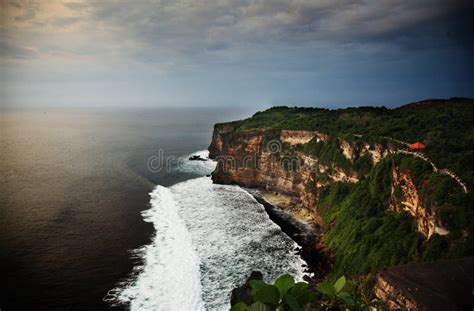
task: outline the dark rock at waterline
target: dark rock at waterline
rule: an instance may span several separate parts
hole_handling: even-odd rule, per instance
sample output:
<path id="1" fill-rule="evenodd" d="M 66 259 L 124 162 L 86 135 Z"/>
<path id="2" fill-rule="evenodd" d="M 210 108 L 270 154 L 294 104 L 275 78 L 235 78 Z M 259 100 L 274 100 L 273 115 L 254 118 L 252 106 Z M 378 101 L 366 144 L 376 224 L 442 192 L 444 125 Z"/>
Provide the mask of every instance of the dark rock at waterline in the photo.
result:
<path id="1" fill-rule="evenodd" d="M 198 155 L 194 155 L 188 158 L 190 159 L 188 160 L 193 161 L 205 161 L 207 160 L 203 158 Z"/>
<path id="2" fill-rule="evenodd" d="M 231 305 L 234 305 L 238 303 L 243 302 L 248 305 L 251 305 L 253 302 L 251 292 L 251 287 L 249 283 L 252 280 L 261 280 L 263 279 L 263 275 L 261 272 L 257 271 L 253 271 L 250 276 L 245 283 L 245 284 L 232 290 L 231 295 Z"/>
<path id="3" fill-rule="evenodd" d="M 249 191 L 258 202 L 264 206 L 265 210 L 272 221 L 280 226 L 281 230 L 291 237 L 298 245 L 295 249 L 295 253 L 301 256 L 308 266 L 306 267 L 305 272 L 313 273 L 313 277 L 306 275 L 302 279 L 308 282 L 313 283 L 318 280 L 321 281 L 331 269 L 332 264 L 330 258 L 324 249 L 321 249 L 319 245 L 315 241 L 319 240 L 321 228 L 311 225 L 310 226 L 302 225 L 288 214 L 284 213 L 283 210 L 269 203 L 255 192 L 250 190 Z"/>

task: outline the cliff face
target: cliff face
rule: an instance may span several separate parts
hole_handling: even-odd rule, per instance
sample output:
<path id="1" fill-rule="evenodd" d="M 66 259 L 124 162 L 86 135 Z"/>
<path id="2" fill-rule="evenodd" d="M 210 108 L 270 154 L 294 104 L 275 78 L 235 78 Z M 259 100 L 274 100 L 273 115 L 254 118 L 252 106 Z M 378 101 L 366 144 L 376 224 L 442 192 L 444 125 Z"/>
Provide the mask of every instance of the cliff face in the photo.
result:
<path id="1" fill-rule="evenodd" d="M 442 235 L 446 235 L 450 232 L 438 223 L 435 210 L 424 206 L 420 197 L 419 191 L 415 185 L 412 175 L 409 171 L 403 171 L 395 167 L 392 170 L 392 177 L 393 181 L 391 191 L 391 201 L 390 206 L 392 210 L 399 211 L 405 211 L 415 218 L 416 223 L 419 232 L 423 234 L 426 238 L 430 238 L 435 233 Z"/>
<path id="2" fill-rule="evenodd" d="M 362 142 L 356 142 L 350 143 L 346 141 L 342 141 L 340 147 L 342 150 L 344 156 L 353 163 L 358 158 L 365 154 L 369 154 L 371 159 L 374 164 L 378 163 L 378 162 L 390 153 L 390 150 L 380 144 L 375 144 L 372 149 L 368 143 Z"/>
<path id="3" fill-rule="evenodd" d="M 365 157 L 374 165 L 397 150 L 390 144 L 370 144 L 360 139 L 356 141 L 338 140 L 337 150 L 343 158 L 339 163 L 324 161 L 319 157 L 298 147 L 312 142 L 328 144 L 331 138 L 328 134 L 315 131 L 277 130 L 263 130 L 235 131 L 233 124 L 217 124 L 214 129 L 212 142 L 209 147 L 210 157 L 218 161 L 218 166 L 211 176 L 214 182 L 224 184 L 237 184 L 245 187 L 256 188 L 264 191 L 271 202 L 284 207 L 293 207 L 295 213 L 306 215 L 320 223 L 320 217 L 315 211 L 320 190 L 327 186 L 338 182 L 355 183 L 368 174 L 354 165 L 360 159 Z M 416 187 L 409 172 L 401 171 L 397 167 L 392 168 L 391 184 L 391 191 L 389 209 L 396 211 L 405 211 L 414 217 L 419 232 L 428 238 L 434 233 L 444 235 L 449 232 L 438 223 L 435 212 L 424 206 L 420 199 L 419 191 Z"/>
<path id="4" fill-rule="evenodd" d="M 283 205 L 295 205 L 312 212 L 318 195 L 317 189 L 327 184 L 339 181 L 350 182 L 358 182 L 357 172 L 344 170 L 336 166 L 331 166 L 320 163 L 317 158 L 300 151 L 288 152 L 295 145 L 308 143 L 312 140 L 324 142 L 329 139 L 329 135 L 313 131 L 269 131 L 263 130 L 245 131 L 237 133 L 233 132 L 232 126 L 227 125 L 215 126 L 212 143 L 209 148 L 210 157 L 218 161 L 218 165 L 212 176 L 213 182 L 225 184 L 237 184 L 247 187 L 253 187 L 270 192 L 278 196 Z M 349 147 L 345 151 L 353 157 L 362 151 Z M 324 173 L 325 178 L 317 178 Z"/>

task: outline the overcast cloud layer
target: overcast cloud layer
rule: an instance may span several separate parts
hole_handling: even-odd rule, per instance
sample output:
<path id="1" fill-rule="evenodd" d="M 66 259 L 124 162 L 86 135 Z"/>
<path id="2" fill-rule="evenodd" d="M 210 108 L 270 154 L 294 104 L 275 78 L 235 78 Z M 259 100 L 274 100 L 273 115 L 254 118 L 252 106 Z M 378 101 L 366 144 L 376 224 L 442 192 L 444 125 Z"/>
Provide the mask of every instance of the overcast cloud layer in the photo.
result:
<path id="1" fill-rule="evenodd" d="M 472 1 L 440 0 L 402 1 L 398 0 L 352 1 L 207 0 L 123 1 L 27 1 L 0 0 L 0 15 L 2 26 L 0 53 L 2 67 L 0 96 L 6 106 L 28 105 L 87 106 L 117 105 L 138 106 L 162 106 L 253 105 L 260 107 L 278 104 L 299 105 L 315 105 L 328 107 L 354 105 L 394 105 L 425 98 L 459 96 L 474 96 L 473 81 L 474 23 L 471 18 L 474 6 Z"/>

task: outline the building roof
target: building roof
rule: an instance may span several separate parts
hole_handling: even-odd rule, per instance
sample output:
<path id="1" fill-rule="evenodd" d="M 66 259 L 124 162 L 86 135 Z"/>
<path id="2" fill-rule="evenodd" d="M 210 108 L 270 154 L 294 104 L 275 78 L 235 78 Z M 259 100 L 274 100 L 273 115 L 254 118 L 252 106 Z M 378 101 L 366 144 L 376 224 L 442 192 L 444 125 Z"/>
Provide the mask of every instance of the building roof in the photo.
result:
<path id="1" fill-rule="evenodd" d="M 420 142 L 415 142 L 417 143 L 410 144 L 409 147 L 411 149 L 424 149 L 425 147 L 425 145 L 424 144 Z"/>

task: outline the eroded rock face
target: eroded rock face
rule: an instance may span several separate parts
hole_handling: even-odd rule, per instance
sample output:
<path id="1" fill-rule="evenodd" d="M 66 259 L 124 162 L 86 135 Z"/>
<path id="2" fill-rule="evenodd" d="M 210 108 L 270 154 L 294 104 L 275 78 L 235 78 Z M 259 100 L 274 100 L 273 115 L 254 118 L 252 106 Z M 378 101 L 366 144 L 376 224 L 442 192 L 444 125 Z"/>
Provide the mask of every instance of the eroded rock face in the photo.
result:
<path id="1" fill-rule="evenodd" d="M 280 140 L 283 142 L 288 143 L 291 145 L 301 144 L 305 144 L 312 140 L 314 138 L 318 139 L 316 140 L 326 142 L 329 138 L 329 136 L 325 134 L 315 131 L 290 130 L 282 130 L 280 134 Z"/>
<path id="2" fill-rule="evenodd" d="M 304 159 L 297 156 L 283 158 L 280 153 L 282 144 L 275 140 L 275 146 L 267 146 L 265 139 L 265 131 L 250 131 L 241 134 L 236 140 L 230 142 L 224 133 L 213 134 L 216 140 L 213 139 L 210 149 L 210 157 L 218 161 L 218 165 L 212 176 L 214 182 L 226 184 L 230 184 L 235 183 L 247 187 L 254 187 L 276 192 L 292 198 L 305 205 L 314 202 L 312 196 L 307 197 L 311 202 L 300 200 L 305 193 L 305 186 L 312 177 L 312 172 L 314 161 L 308 158 Z"/>
<path id="3" fill-rule="evenodd" d="M 389 153 L 394 152 L 394 148 L 392 149 L 387 148 L 384 146 L 380 144 L 375 144 L 374 149 L 372 150 L 369 149 L 368 152 L 370 153 L 374 164 L 378 163 L 381 160 L 389 154 Z"/>
<path id="4" fill-rule="evenodd" d="M 367 154 L 371 157 L 373 163 L 375 164 L 385 157 L 391 152 L 394 152 L 389 148 L 381 144 L 375 144 L 372 149 L 368 143 L 362 141 L 350 142 L 342 140 L 340 146 L 342 150 L 343 154 L 349 161 L 353 162 L 358 159 L 358 158 Z"/>
<path id="5" fill-rule="evenodd" d="M 427 238 L 429 238 L 435 233 L 442 235 L 445 235 L 449 233 L 445 228 L 438 224 L 435 210 L 427 207 L 423 205 L 419 192 L 415 184 L 411 173 L 407 171 L 402 171 L 397 168 L 392 168 L 392 180 L 393 178 L 391 193 L 391 201 L 390 208 L 396 211 L 406 211 L 415 218 L 418 230 L 421 233 Z"/>
<path id="6" fill-rule="evenodd" d="M 323 133 L 311 131 L 268 131 L 262 130 L 242 131 L 237 134 L 232 133 L 232 127 L 224 125 L 215 127 L 212 143 L 209 148 L 210 157 L 218 161 L 218 165 L 212 176 L 214 182 L 225 184 L 237 184 L 247 187 L 253 187 L 275 192 L 283 196 L 290 197 L 293 203 L 313 212 L 316 202 L 319 188 L 331 183 L 340 181 L 347 182 L 358 182 L 357 173 L 321 164 L 318 159 L 302 152 L 283 150 L 284 142 L 293 145 L 306 143 L 315 138 L 320 141 L 327 141 L 330 137 Z M 319 174 L 324 174 L 328 177 L 324 180 L 316 178 Z"/>

